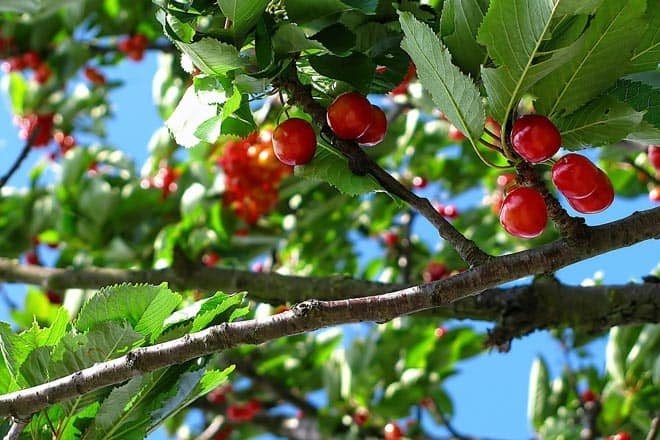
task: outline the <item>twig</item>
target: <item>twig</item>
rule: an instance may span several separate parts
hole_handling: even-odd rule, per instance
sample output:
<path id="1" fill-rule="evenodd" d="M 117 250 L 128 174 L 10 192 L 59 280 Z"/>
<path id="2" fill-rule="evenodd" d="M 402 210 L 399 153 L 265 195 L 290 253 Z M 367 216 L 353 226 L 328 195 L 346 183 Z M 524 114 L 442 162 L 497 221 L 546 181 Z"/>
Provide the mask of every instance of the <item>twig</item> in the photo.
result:
<path id="1" fill-rule="evenodd" d="M 409 284 L 411 280 L 412 252 L 411 237 L 412 226 L 415 216 L 415 211 L 409 209 L 402 217 L 402 233 L 401 246 L 400 265 L 402 273 L 401 279 L 404 284 Z"/>
<path id="2" fill-rule="evenodd" d="M 21 434 L 29 422 L 29 420 L 21 420 L 17 418 L 14 418 L 9 431 L 7 433 L 3 438 L 3 440 L 18 440 Z"/>
<path id="3" fill-rule="evenodd" d="M 632 167 L 639 172 L 643 173 L 645 177 L 655 184 L 656 185 L 660 185 L 660 179 L 659 179 L 652 173 L 651 173 L 645 168 L 637 164 L 633 159 L 629 158 L 627 158 L 624 162 Z"/>
<path id="4" fill-rule="evenodd" d="M 658 432 L 660 432 L 660 414 L 654 417 L 651 422 L 651 426 L 645 440 L 655 440 L 657 436 Z"/>
<path id="5" fill-rule="evenodd" d="M 357 143 L 337 138 L 326 122 L 326 110 L 313 99 L 311 87 L 303 85 L 298 78 L 296 70 L 292 68 L 288 77 L 283 76 L 273 86 L 286 89 L 291 94 L 291 99 L 307 112 L 321 129 L 321 135 L 331 141 L 332 146 L 348 159 L 349 168 L 355 175 L 370 175 L 389 193 L 398 197 L 416 210 L 434 225 L 442 238 L 450 243 L 456 250 L 463 260 L 473 267 L 483 263 L 491 257 L 463 235 L 436 211 L 428 199 L 417 196 L 388 173 L 369 157 L 364 150 L 359 147 Z"/>
<path id="6" fill-rule="evenodd" d="M 37 125 L 34 129 L 30 136 L 27 140 L 22 150 L 19 155 L 10 168 L 6 174 L 0 178 L 0 191 L 12 176 L 19 168 L 28 155 L 31 150 L 33 145 L 39 134 L 42 128 Z"/>

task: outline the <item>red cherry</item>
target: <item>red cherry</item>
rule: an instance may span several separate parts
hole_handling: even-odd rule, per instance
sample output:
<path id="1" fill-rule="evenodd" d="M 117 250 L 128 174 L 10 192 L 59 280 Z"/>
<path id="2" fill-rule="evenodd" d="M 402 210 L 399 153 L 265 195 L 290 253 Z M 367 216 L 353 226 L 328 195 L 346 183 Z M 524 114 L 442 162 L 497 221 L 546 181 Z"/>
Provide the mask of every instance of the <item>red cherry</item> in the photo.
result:
<path id="1" fill-rule="evenodd" d="M 629 440 L 631 439 L 630 435 L 626 432 L 619 432 L 614 436 L 614 440 Z"/>
<path id="2" fill-rule="evenodd" d="M 397 245 L 399 241 L 399 236 L 396 232 L 390 231 L 385 231 L 382 236 L 384 244 L 389 247 L 392 247 Z"/>
<path id="3" fill-rule="evenodd" d="M 40 265 L 40 261 L 38 256 L 36 252 L 34 251 L 28 251 L 25 255 L 25 260 L 27 264 L 32 265 Z"/>
<path id="4" fill-rule="evenodd" d="M 443 209 L 441 213 L 444 217 L 451 220 L 451 219 L 455 219 L 459 214 L 458 210 L 455 205 L 450 204 L 443 207 Z"/>
<path id="5" fill-rule="evenodd" d="M 506 189 L 509 184 L 515 180 L 515 174 L 510 173 L 506 173 L 498 176 L 496 180 L 497 186 L 502 189 Z"/>
<path id="6" fill-rule="evenodd" d="M 525 160 L 532 163 L 541 162 L 550 158 L 557 152 L 561 145 L 561 137 L 559 132 L 553 123 L 547 117 L 540 115 L 527 115 L 516 120 L 512 127 L 511 136 L 511 142 L 514 149 Z"/>
<path id="7" fill-rule="evenodd" d="M 360 426 L 364 425 L 367 421 L 369 416 L 369 410 L 363 407 L 360 407 L 355 410 L 353 417 L 354 422 L 359 426 Z"/>
<path id="8" fill-rule="evenodd" d="M 209 267 L 213 267 L 214 266 L 222 260 L 222 257 L 217 254 L 217 253 L 210 251 L 209 251 L 202 256 L 202 262 L 205 266 Z"/>
<path id="9" fill-rule="evenodd" d="M 501 135 L 501 124 L 493 118 L 489 116 L 487 116 L 485 126 L 499 139 Z"/>
<path id="10" fill-rule="evenodd" d="M 585 403 L 588 402 L 596 401 L 598 398 L 596 394 L 591 390 L 587 389 L 580 394 L 580 400 Z"/>
<path id="11" fill-rule="evenodd" d="M 493 193 L 489 200 L 491 204 L 491 212 L 496 215 L 499 215 L 501 211 L 502 205 L 504 198 L 504 194 L 499 191 L 495 191 L 497 192 Z"/>
<path id="12" fill-rule="evenodd" d="M 381 108 L 372 104 L 372 115 L 371 122 L 367 130 L 359 137 L 355 140 L 362 146 L 373 146 L 381 142 L 386 135 L 388 123 L 386 115 Z"/>
<path id="13" fill-rule="evenodd" d="M 356 139 L 364 134 L 370 126 L 372 119 L 372 107 L 366 97 L 356 92 L 350 92 L 339 95 L 327 109 L 326 119 L 328 124 L 337 137 L 344 139 Z"/>
<path id="14" fill-rule="evenodd" d="M 425 177 L 419 176 L 414 176 L 412 180 L 413 187 L 418 189 L 422 189 L 426 187 L 428 183 L 428 181 Z"/>
<path id="15" fill-rule="evenodd" d="M 647 152 L 649 161 L 653 167 L 657 170 L 660 170 L 660 146 L 653 145 L 649 145 L 648 148 Z"/>
<path id="16" fill-rule="evenodd" d="M 23 54 L 23 61 L 25 65 L 27 68 L 36 69 L 41 65 L 42 61 L 40 55 L 33 51 L 29 51 Z"/>
<path id="17" fill-rule="evenodd" d="M 575 199 L 580 199 L 588 196 L 593 193 L 596 188 L 596 184 L 599 178 L 599 174 L 600 170 L 587 158 L 578 154 L 570 153 L 559 159 L 552 167 L 552 181 L 557 188 L 565 197 Z"/>
<path id="18" fill-rule="evenodd" d="M 289 306 L 285 304 L 283 304 L 278 306 L 273 310 L 272 314 L 275 315 L 283 313 L 290 310 Z"/>
<path id="19" fill-rule="evenodd" d="M 275 155 L 279 161 L 287 165 L 300 165 L 305 164 L 311 161 L 316 150 L 317 142 L 316 135 L 311 125 L 305 120 L 298 118 L 291 118 L 279 124 L 273 133 L 272 140 L 273 148 Z"/>
<path id="20" fill-rule="evenodd" d="M 596 188 L 593 193 L 586 197 L 581 199 L 575 199 L 569 198 L 567 199 L 571 207 L 580 213 L 589 214 L 597 213 L 602 211 L 609 207 L 613 201 L 614 197 L 614 191 L 611 183 L 606 173 L 599 169 L 599 173 L 596 182 Z"/>
<path id="21" fill-rule="evenodd" d="M 95 85 L 102 86 L 106 84 L 106 79 L 104 75 L 98 70 L 87 65 L 84 69 L 84 75 L 91 83 Z"/>
<path id="22" fill-rule="evenodd" d="M 47 63 L 42 63 L 35 69 L 33 78 L 36 82 L 40 84 L 44 84 L 50 77 L 51 75 L 51 71 Z"/>
<path id="23" fill-rule="evenodd" d="M 659 201 L 660 203 L 660 186 L 657 186 L 652 189 L 651 189 L 649 193 L 649 197 L 650 201 L 658 203 Z"/>
<path id="24" fill-rule="evenodd" d="M 213 440 L 227 440 L 235 429 L 231 426 L 224 426 L 217 432 L 213 438 Z"/>
<path id="25" fill-rule="evenodd" d="M 46 114 L 32 114 L 24 116 L 18 119 L 18 124 L 20 128 L 19 134 L 20 138 L 25 140 L 29 139 L 34 131 L 38 126 L 39 132 L 33 142 L 33 147 L 38 147 L 47 146 L 51 141 L 54 123 L 53 120 L 54 113 L 48 113 Z"/>
<path id="26" fill-rule="evenodd" d="M 147 37 L 143 34 L 139 33 L 132 36 L 131 41 L 132 44 L 134 49 L 144 50 L 147 47 L 148 41 Z"/>
<path id="27" fill-rule="evenodd" d="M 250 408 L 245 405 L 230 405 L 227 409 L 227 417 L 229 421 L 234 422 L 247 422 L 253 419 L 254 415 Z"/>
<path id="28" fill-rule="evenodd" d="M 449 273 L 446 264 L 434 261 L 430 261 L 427 265 L 422 274 L 424 282 L 429 282 L 439 280 L 447 277 Z"/>
<path id="29" fill-rule="evenodd" d="M 399 440 L 403 437 L 403 433 L 400 427 L 396 422 L 393 421 L 386 424 L 384 428 L 384 434 L 385 440 Z"/>
<path id="30" fill-rule="evenodd" d="M 23 58 L 24 57 L 11 57 L 2 63 L 2 71 L 6 73 L 17 71 L 21 71 L 27 67 Z"/>
<path id="31" fill-rule="evenodd" d="M 408 70 L 401 83 L 397 85 L 394 89 L 389 92 L 392 95 L 399 95 L 407 93 L 408 86 L 410 82 L 416 74 L 416 67 L 414 63 L 410 63 Z"/>
<path id="32" fill-rule="evenodd" d="M 545 203 L 540 193 L 534 189 L 529 187 L 519 187 L 510 192 L 503 201 L 500 213 L 500 222 L 506 231 L 513 236 L 524 238 L 533 238 L 541 235 L 547 223 L 547 211 Z"/>
<path id="33" fill-rule="evenodd" d="M 455 142 L 461 142 L 465 139 L 465 135 L 456 127 L 452 124 L 450 124 L 448 134 L 448 138 L 451 140 Z"/>
<path id="34" fill-rule="evenodd" d="M 448 330 L 443 326 L 442 326 L 435 329 L 434 334 L 437 339 L 439 339 L 443 337 L 447 334 Z"/>
<path id="35" fill-rule="evenodd" d="M 50 290 L 49 290 L 44 294 L 46 294 L 48 301 L 52 304 L 58 305 L 63 303 L 63 298 L 61 294 Z"/>
<path id="36" fill-rule="evenodd" d="M 250 399 L 246 404 L 247 407 L 255 414 L 259 413 L 262 409 L 262 406 L 260 402 L 256 399 Z"/>

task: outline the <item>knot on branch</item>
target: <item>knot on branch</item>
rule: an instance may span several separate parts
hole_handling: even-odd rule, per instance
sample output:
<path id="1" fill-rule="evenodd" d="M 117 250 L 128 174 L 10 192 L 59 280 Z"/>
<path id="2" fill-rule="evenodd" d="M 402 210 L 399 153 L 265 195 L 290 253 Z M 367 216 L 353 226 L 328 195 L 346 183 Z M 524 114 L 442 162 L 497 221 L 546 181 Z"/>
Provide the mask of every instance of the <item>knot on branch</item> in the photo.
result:
<path id="1" fill-rule="evenodd" d="M 309 316 L 314 312 L 320 309 L 322 302 L 315 299 L 311 299 L 298 304 L 293 307 L 292 311 L 296 317 L 305 318 Z"/>

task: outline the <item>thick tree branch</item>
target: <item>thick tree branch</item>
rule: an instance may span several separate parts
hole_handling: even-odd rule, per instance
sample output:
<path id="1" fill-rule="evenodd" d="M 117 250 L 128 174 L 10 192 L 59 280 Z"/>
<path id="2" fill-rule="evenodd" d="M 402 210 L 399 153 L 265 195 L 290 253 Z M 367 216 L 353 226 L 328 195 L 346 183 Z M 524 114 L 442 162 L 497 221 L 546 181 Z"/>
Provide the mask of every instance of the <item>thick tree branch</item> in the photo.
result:
<path id="1" fill-rule="evenodd" d="M 311 87 L 303 85 L 298 78 L 296 71 L 292 69 L 288 78 L 279 80 L 275 86 L 288 90 L 292 97 L 292 101 L 301 106 L 321 129 L 321 134 L 327 139 L 332 140 L 332 145 L 348 159 L 349 167 L 353 173 L 360 175 L 370 175 L 389 193 L 398 197 L 425 217 L 439 232 L 440 236 L 454 247 L 463 260 L 473 267 L 488 260 L 489 255 L 484 252 L 473 242 L 465 237 L 448 222 L 433 206 L 428 199 L 420 197 L 409 190 L 371 159 L 363 149 L 359 147 L 357 143 L 337 138 L 326 122 L 326 110 L 313 99 Z"/>
<path id="2" fill-rule="evenodd" d="M 446 279 L 385 294 L 352 299 L 327 301 L 311 300 L 299 304 L 291 310 L 260 320 L 249 320 L 222 324 L 157 345 L 136 349 L 116 359 L 96 365 L 44 384 L 0 396 L 0 416 L 10 415 L 24 417 L 55 403 L 107 386 L 123 382 L 135 376 L 243 344 L 260 344 L 277 338 L 307 332 L 333 325 L 366 321 L 386 321 L 395 317 L 437 307 L 478 293 L 502 283 L 515 280 L 531 274 L 549 273 L 580 260 L 647 239 L 660 238 L 660 207 L 655 209 L 636 213 L 619 221 L 588 229 L 578 248 L 572 243 L 562 240 L 531 250 L 494 258 L 480 266 Z"/>

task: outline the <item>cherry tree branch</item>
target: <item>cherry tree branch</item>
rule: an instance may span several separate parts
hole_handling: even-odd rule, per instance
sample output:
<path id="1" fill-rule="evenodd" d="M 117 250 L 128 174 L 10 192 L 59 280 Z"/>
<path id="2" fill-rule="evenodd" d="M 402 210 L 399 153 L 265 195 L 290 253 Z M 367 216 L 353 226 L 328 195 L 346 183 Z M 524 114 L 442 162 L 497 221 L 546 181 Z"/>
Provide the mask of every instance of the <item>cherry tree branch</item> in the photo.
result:
<path id="1" fill-rule="evenodd" d="M 502 283 L 512 281 L 531 274 L 551 273 L 575 262 L 647 239 L 660 238 L 660 207 L 637 213 L 623 219 L 601 226 L 589 228 L 577 247 L 573 241 L 561 240 L 530 250 L 494 258 L 477 267 L 443 280 L 379 295 L 350 299 L 325 301 L 311 300 L 298 304 L 290 310 L 267 318 L 225 323 L 160 344 L 136 349 L 121 357 L 95 365 L 64 377 L 33 387 L 0 396 L 0 416 L 28 416 L 55 403 L 107 386 L 123 382 L 133 377 L 243 344 L 259 344 L 275 339 L 340 324 L 370 321 L 382 322 L 404 315 L 441 306 L 478 293 Z"/>
<path id="2" fill-rule="evenodd" d="M 24 430 L 29 422 L 29 420 L 23 420 L 15 418 L 14 419 L 8 432 L 3 438 L 3 440 L 18 440 L 21 434 Z"/>
<path id="3" fill-rule="evenodd" d="M 20 167 L 29 154 L 32 148 L 34 142 L 39 134 L 41 129 L 38 125 L 33 131 L 28 139 L 24 145 L 19 155 L 5 175 L 0 178 L 0 190 L 2 189 L 12 176 Z"/>
<path id="4" fill-rule="evenodd" d="M 425 217 L 439 232 L 440 236 L 454 247 L 463 260 L 473 267 L 486 261 L 491 257 L 478 247 L 475 243 L 468 239 L 457 230 L 441 215 L 437 211 L 428 199 L 417 196 L 376 163 L 357 143 L 341 139 L 335 136 L 326 121 L 326 109 L 313 99 L 311 86 L 302 85 L 295 69 L 291 69 L 291 74 L 287 77 L 283 76 L 275 85 L 288 91 L 291 95 L 292 101 L 301 106 L 321 129 L 321 133 L 326 139 L 330 139 L 333 146 L 348 159 L 349 168 L 355 175 L 370 175 L 389 193 L 398 197 Z"/>

